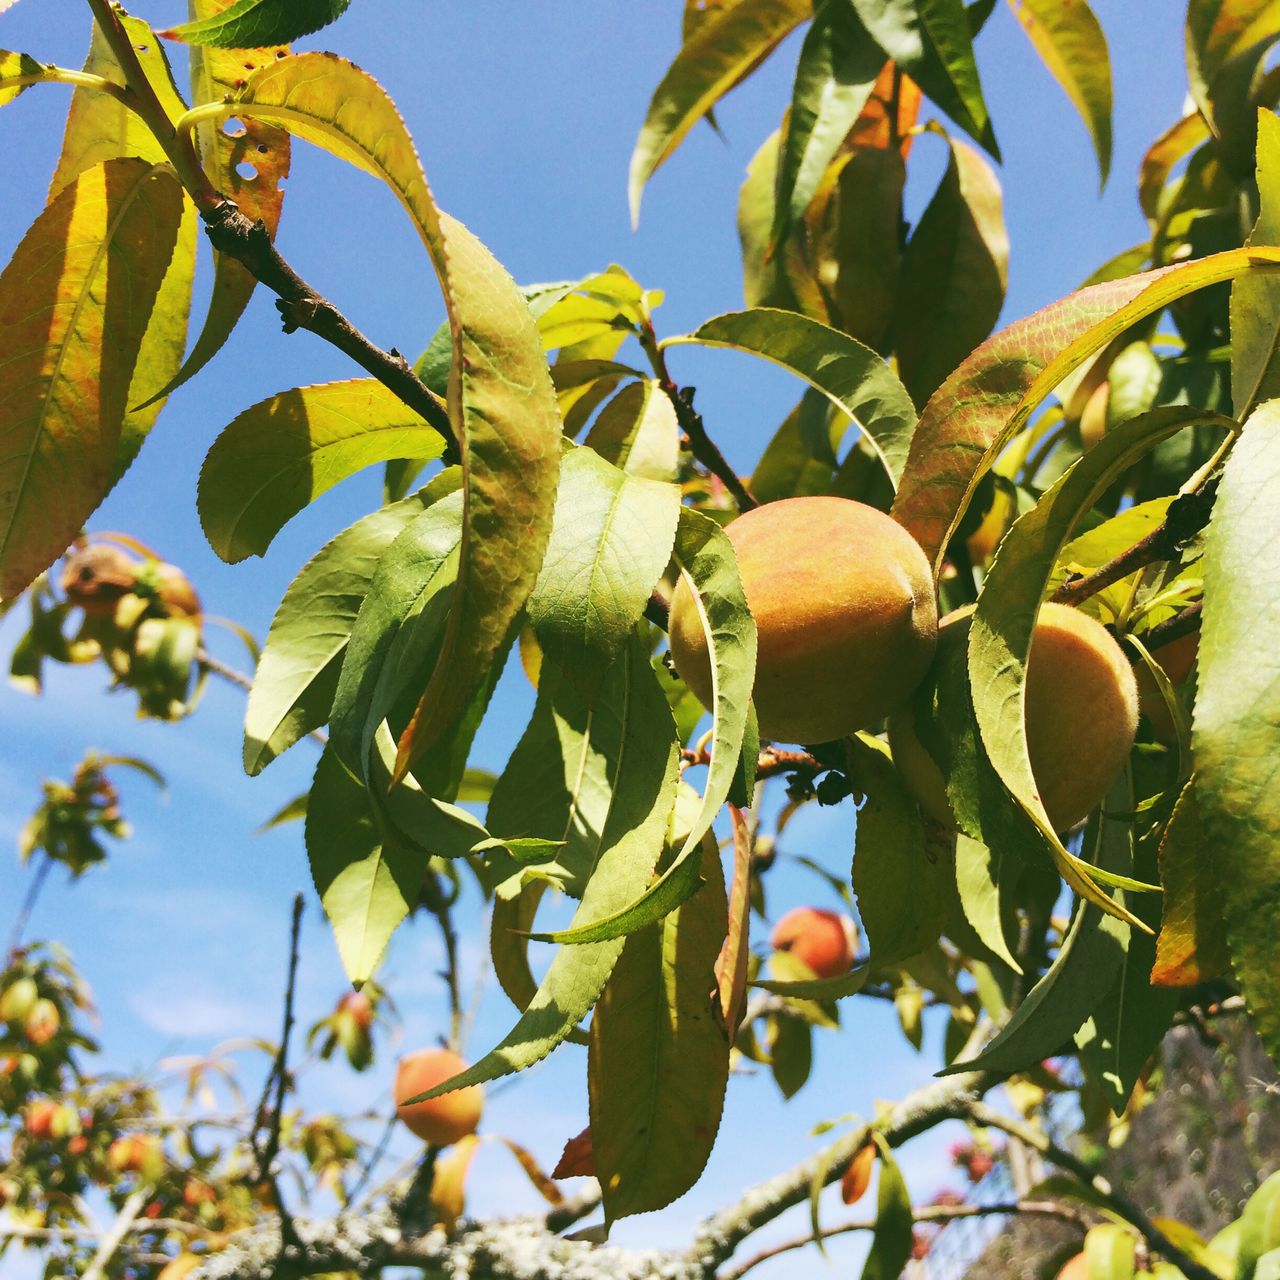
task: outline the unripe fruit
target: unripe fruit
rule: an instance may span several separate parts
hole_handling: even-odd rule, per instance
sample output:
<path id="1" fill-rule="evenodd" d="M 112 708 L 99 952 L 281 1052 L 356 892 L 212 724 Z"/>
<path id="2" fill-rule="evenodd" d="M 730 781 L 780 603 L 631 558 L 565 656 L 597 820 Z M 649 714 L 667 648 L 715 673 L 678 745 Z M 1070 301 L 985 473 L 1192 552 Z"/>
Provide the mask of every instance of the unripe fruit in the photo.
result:
<path id="1" fill-rule="evenodd" d="M 27 1038 L 34 1044 L 38 1046 L 45 1044 L 56 1035 L 61 1025 L 61 1017 L 57 1007 L 50 999 L 40 998 L 35 1001 L 25 1019 L 24 1028 Z"/>
<path id="2" fill-rule="evenodd" d="M 394 1094 L 398 1116 L 415 1135 L 433 1146 L 446 1146 L 475 1131 L 482 1115 L 484 1093 L 480 1085 L 472 1085 L 435 1098 L 408 1106 L 400 1105 L 404 1100 L 430 1090 L 466 1069 L 465 1062 L 449 1049 L 421 1051 L 404 1057 L 398 1065 Z"/>
<path id="3" fill-rule="evenodd" d="M 1176 730 L 1168 708 L 1145 662 L 1139 659 L 1135 666 L 1140 711 L 1150 724 L 1155 738 L 1162 742 L 1173 742 L 1176 737 Z M 1184 684 L 1198 655 L 1200 632 L 1196 630 L 1150 652 L 1151 656 L 1160 665 L 1174 687 Z"/>
<path id="4" fill-rule="evenodd" d="M 856 948 L 856 927 L 848 916 L 825 909 L 802 907 L 786 913 L 777 923 L 771 937 L 771 944 L 776 951 L 784 951 L 799 959 L 819 978 L 830 978 L 846 973 L 852 964 Z"/>
<path id="5" fill-rule="evenodd" d="M 865 504 L 837 497 L 819 496 L 781 500 L 749 511 L 725 529 L 735 550 L 745 595 L 758 628 L 758 654 L 754 698 L 762 737 L 780 741 L 815 743 L 837 739 L 875 723 L 906 701 L 927 670 L 936 640 L 937 617 L 931 569 L 922 550 L 909 533 L 887 515 Z M 707 643 L 695 596 L 683 578 L 673 596 L 669 623 L 672 658 L 679 673 L 704 706 L 712 706 L 713 690 Z"/>
<path id="6" fill-rule="evenodd" d="M 19 977 L 8 985 L 0 996 L 0 1019 L 15 1024 L 24 1022 L 31 1012 L 39 997 L 37 985 L 31 977 Z"/>
<path id="7" fill-rule="evenodd" d="M 37 1139 L 50 1137 L 54 1121 L 59 1109 L 59 1104 L 50 1100 L 39 1100 L 28 1105 L 24 1121 L 24 1128 L 29 1136 Z"/>
<path id="8" fill-rule="evenodd" d="M 1053 829 L 1063 831 L 1085 818 L 1100 802 L 1125 763 L 1136 736 L 1138 707 L 1136 678 L 1120 646 L 1099 622 L 1071 607 L 1052 603 L 1042 605 L 1035 629 L 1026 680 L 1027 743 L 1033 775 Z M 897 768 L 927 814 L 944 825 L 954 826 L 942 773 L 917 736 L 911 705 L 892 716 L 888 734 Z M 967 645 L 971 610 L 945 618 L 939 632 L 940 657 L 952 657 L 951 645 Z"/>
<path id="9" fill-rule="evenodd" d="M 339 1000 L 338 1011 L 347 1014 L 359 1029 L 365 1031 L 369 1030 L 373 1020 L 373 1006 L 368 996 L 361 992 L 348 992 Z"/>
<path id="10" fill-rule="evenodd" d="M 137 1173 L 143 1182 L 151 1183 L 159 1180 L 165 1170 L 165 1160 L 161 1142 L 154 1136 L 134 1134 L 120 1137 L 111 1143 L 106 1155 L 106 1162 L 109 1169 L 116 1174 Z"/>

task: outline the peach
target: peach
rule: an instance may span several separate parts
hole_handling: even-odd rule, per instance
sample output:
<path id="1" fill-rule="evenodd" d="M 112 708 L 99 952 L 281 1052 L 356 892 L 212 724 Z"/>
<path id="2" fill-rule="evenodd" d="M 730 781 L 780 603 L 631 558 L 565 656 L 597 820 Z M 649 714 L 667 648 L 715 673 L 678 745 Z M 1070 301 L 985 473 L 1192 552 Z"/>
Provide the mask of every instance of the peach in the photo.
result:
<path id="1" fill-rule="evenodd" d="M 1158 741 L 1169 743 L 1175 741 L 1176 733 L 1170 712 L 1145 662 L 1139 659 L 1135 666 L 1140 711 L 1150 724 L 1154 736 Z M 1151 651 L 1151 655 L 1163 670 L 1175 688 L 1185 683 L 1198 656 L 1200 634 L 1197 630 L 1174 640 Z"/>
<path id="2" fill-rule="evenodd" d="M 782 500 L 748 511 L 725 529 L 735 551 L 746 599 L 758 628 L 758 661 L 753 695 L 762 737 L 786 742 L 817 743 L 839 738 L 874 724 L 905 702 L 927 671 L 936 641 L 937 615 L 931 568 L 920 546 L 893 518 L 870 506 L 840 497 L 818 496 Z M 697 602 L 683 578 L 673 596 L 669 622 L 671 653 L 676 669 L 704 706 L 712 706 L 713 690 L 707 643 Z"/>
<path id="3" fill-rule="evenodd" d="M 431 1089 L 466 1069 L 466 1063 L 454 1052 L 444 1049 L 420 1051 L 403 1057 L 398 1066 L 394 1089 L 397 1115 L 415 1135 L 433 1146 L 446 1146 L 475 1131 L 482 1115 L 484 1094 L 480 1085 L 469 1086 L 427 1101 L 404 1106 L 404 1100 Z"/>
<path id="4" fill-rule="evenodd" d="M 855 923 L 846 915 L 822 908 L 802 907 L 788 912 L 779 920 L 772 933 L 771 944 L 775 950 L 787 952 L 800 960 L 820 978 L 836 977 L 848 971 L 853 961 L 857 937 Z"/>

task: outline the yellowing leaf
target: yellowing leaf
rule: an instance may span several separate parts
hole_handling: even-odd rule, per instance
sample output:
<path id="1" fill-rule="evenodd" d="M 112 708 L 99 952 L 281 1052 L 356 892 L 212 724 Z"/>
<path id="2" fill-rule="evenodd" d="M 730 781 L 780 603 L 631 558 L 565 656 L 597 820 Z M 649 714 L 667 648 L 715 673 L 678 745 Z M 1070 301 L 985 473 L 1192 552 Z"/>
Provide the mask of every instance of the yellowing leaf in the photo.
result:
<path id="1" fill-rule="evenodd" d="M 182 192 L 172 172 L 139 159 L 118 159 L 94 167 L 69 184 L 42 213 L 24 237 L 0 279 L 0 348 L 7 356 L 0 368 L 0 598 L 17 593 L 60 555 L 107 492 L 114 478 L 130 383 L 147 324 L 170 261 L 182 216 Z"/>
<path id="2" fill-rule="evenodd" d="M 241 413 L 218 437 L 202 465 L 198 498 L 201 522 L 211 546 L 229 564 L 264 553 L 281 527 L 315 498 L 359 469 L 394 458 L 429 459 L 440 456 L 444 443 L 440 435 L 378 381 L 371 379 L 352 380 L 299 388 L 269 397 Z"/>
<path id="3" fill-rule="evenodd" d="M 1104 185 L 1110 169 L 1112 145 L 1112 88 L 1109 56 L 1104 31 L 1086 0 L 1009 0 L 1010 5 L 1040 56 L 1078 110 L 1090 133 L 1098 160 L 1101 179 Z"/>
<path id="4" fill-rule="evenodd" d="M 465 227 L 438 211 L 408 132 L 395 108 L 377 82 L 349 62 L 328 54 L 305 54 L 254 71 L 241 93 L 201 118 L 251 115 L 273 121 L 387 182 L 410 214 L 431 256 L 448 306 L 454 341 L 449 393 L 450 416 L 459 442 L 464 478 L 465 530 L 452 612 L 437 664 L 399 747 L 396 779 L 461 718 L 486 677 L 516 615 L 533 586 L 549 538 L 560 460 L 561 422 L 538 331 L 522 294 L 489 252 Z"/>
<path id="5" fill-rule="evenodd" d="M 451 1231 L 465 1208 L 465 1181 L 472 1162 L 480 1144 L 480 1138 L 473 1133 L 464 1136 L 446 1152 L 437 1158 L 434 1168 L 430 1196 L 430 1201 L 446 1231 Z"/>
<path id="6" fill-rule="evenodd" d="M 39 62 L 25 53 L 0 50 L 0 106 L 6 105 L 14 100 L 31 85 L 46 78 L 45 69 Z"/>

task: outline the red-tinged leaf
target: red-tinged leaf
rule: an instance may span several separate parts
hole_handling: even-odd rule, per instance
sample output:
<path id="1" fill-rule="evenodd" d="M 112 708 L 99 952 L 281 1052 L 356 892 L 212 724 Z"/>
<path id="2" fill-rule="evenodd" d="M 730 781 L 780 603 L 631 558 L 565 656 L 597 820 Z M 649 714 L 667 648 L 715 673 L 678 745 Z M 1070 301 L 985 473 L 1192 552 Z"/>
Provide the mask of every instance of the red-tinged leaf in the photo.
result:
<path id="1" fill-rule="evenodd" d="M 1193 779 L 1182 792 L 1162 839 L 1160 850 L 1163 912 L 1151 979 L 1152 985 L 1172 987 L 1192 986 L 1227 973 L 1230 961 L 1222 915 L 1221 898 L 1213 854 L 1200 820 Z"/>
<path id="2" fill-rule="evenodd" d="M 447 734 L 469 707 L 537 577 L 549 537 L 560 463 L 561 423 L 540 337 L 523 295 L 489 252 L 465 227 L 440 212 L 428 185 L 411 138 L 393 103 L 375 80 L 349 62 L 329 54 L 305 54 L 254 71 L 244 89 L 223 106 L 221 115 L 269 119 L 387 182 L 413 219 L 435 266 L 449 312 L 453 343 L 449 393 L 450 416 L 460 446 L 465 498 L 464 538 L 450 619 L 435 668 L 399 748 L 395 778 L 400 780 L 419 756 Z"/>
<path id="3" fill-rule="evenodd" d="M 1106 38 L 1102 28 L 1086 0 L 1010 0 L 1011 7 L 1047 67 L 1075 105 L 1091 134 L 1104 186 L 1109 172 L 1112 152 L 1112 78 Z"/>
<path id="4" fill-rule="evenodd" d="M 34 222 L 0 277 L 0 350 L 8 354 L 0 369 L 0 598 L 17 593 L 61 554 L 108 491 L 115 476 L 130 383 L 146 329 L 172 255 L 182 218 L 182 191 L 172 173 L 140 159 L 118 159 L 94 167 L 66 187 Z"/>
<path id="5" fill-rule="evenodd" d="M 1184 157 L 1209 138 L 1209 129 L 1202 115 L 1196 110 L 1171 126 L 1152 143 L 1142 159 L 1139 180 L 1139 201 L 1144 214 L 1154 222 L 1158 215 L 1160 199 L 1172 169 Z"/>
<path id="6" fill-rule="evenodd" d="M 556 1179 L 583 1176 L 595 1177 L 596 1173 L 590 1125 L 568 1140 L 551 1176 Z"/>
<path id="7" fill-rule="evenodd" d="M 198 125 L 195 137 L 201 160 L 215 188 L 234 201 L 245 216 L 262 222 L 273 238 L 278 226 L 284 194 L 281 184 L 290 167 L 290 137 L 284 129 L 247 117 L 231 132 L 215 124 Z M 162 393 L 167 395 L 196 375 L 220 351 L 245 309 L 257 283 L 255 277 L 240 262 L 215 250 L 215 271 L 208 311 L 201 331 L 187 359 Z M 217 101 L 241 87 L 250 71 L 288 53 L 285 47 L 264 51 L 193 46 L 190 55 L 193 100 L 198 104 Z M 193 20 L 210 19 L 225 12 L 236 0 L 190 0 Z"/>
<path id="8" fill-rule="evenodd" d="M 465 1181 L 472 1162 L 480 1144 L 480 1138 L 472 1133 L 461 1138 L 449 1151 L 438 1157 L 434 1167 L 430 1197 L 430 1201 L 446 1231 L 450 1232 L 465 1208 Z"/>
<path id="9" fill-rule="evenodd" d="M 182 363 L 193 287 L 197 242 L 197 220 L 194 206 L 184 200 L 183 218 L 169 266 L 152 311 L 151 318 L 135 367 L 128 395 L 128 412 L 122 426 L 117 476 L 126 471 L 163 407 L 164 387 Z M 50 187 L 50 199 L 81 174 L 96 164 L 123 157 L 140 157 L 158 165 L 168 162 L 163 148 L 138 115 L 117 98 L 94 89 L 78 88 L 73 95 L 59 159 Z M 176 119 L 187 108 L 174 86 L 168 62 L 153 31 L 144 21 L 121 14 L 121 21 L 150 84 L 169 117 Z M 95 24 L 85 71 L 124 86 L 126 77 L 100 28 Z"/>
<path id="10" fill-rule="evenodd" d="M 998 318 L 1005 294 L 1009 245 L 1004 223 L 1001 188 L 992 168 L 974 148 L 958 140 L 949 140 L 951 153 L 948 167 L 902 256 L 894 327 L 899 375 L 918 406 L 925 403 L 959 361 L 987 337 Z"/>
<path id="11" fill-rule="evenodd" d="M 633 223 L 638 221 L 640 202 L 645 185 L 657 168 L 672 154 L 696 122 L 761 59 L 769 54 L 790 32 L 812 15 L 812 0 L 741 0 L 702 22 L 682 48 L 655 92 L 630 160 L 629 197 Z"/>
<path id="12" fill-rule="evenodd" d="M 740 1021 L 747 983 L 749 956 L 749 929 L 751 906 L 750 881 L 752 845 L 749 828 L 743 815 L 737 808 L 731 806 L 734 857 L 732 885 L 728 909 L 728 932 L 716 962 L 715 973 L 724 1025 L 731 1037 L 735 1035 Z M 709 832 L 703 840 L 715 843 L 715 836 Z"/>
<path id="13" fill-rule="evenodd" d="M 841 1192 L 843 1203 L 849 1205 L 856 1203 L 867 1191 L 875 1164 L 877 1151 L 874 1143 L 869 1142 L 854 1155 L 841 1178 Z"/>
<path id="14" fill-rule="evenodd" d="M 1091 286 L 1062 299 L 997 333 L 964 361 L 929 400 L 916 428 L 892 514 L 917 538 L 938 571 L 946 546 L 979 482 L 1002 448 L 1024 425 L 1039 404 L 1074 369 L 1137 321 L 1192 292 L 1254 271 L 1274 272 L 1280 264 L 1280 249 L 1258 247 L 1230 251 L 1172 267 Z"/>
<path id="15" fill-rule="evenodd" d="M 662 1208 L 687 1191 L 701 1174 L 718 1132 L 729 1067 L 729 1039 L 716 1008 L 715 964 L 726 933 L 727 907 L 718 848 L 712 839 L 703 846 L 700 869 L 704 882 L 698 892 L 660 921 L 631 933 L 598 1003 L 591 1023 L 588 1068 L 592 1142 L 607 1220 Z"/>

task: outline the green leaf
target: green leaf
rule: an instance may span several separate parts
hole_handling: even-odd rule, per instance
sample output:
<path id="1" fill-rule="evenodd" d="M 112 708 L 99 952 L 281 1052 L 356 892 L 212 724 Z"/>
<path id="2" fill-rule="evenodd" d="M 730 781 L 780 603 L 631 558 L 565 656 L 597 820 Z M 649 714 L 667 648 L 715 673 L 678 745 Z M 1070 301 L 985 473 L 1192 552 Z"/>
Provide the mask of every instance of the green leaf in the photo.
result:
<path id="1" fill-rule="evenodd" d="M 679 489 L 673 484 L 629 476 L 589 448 L 570 448 L 564 459 L 550 543 L 528 605 L 528 615 L 546 658 L 557 665 L 589 697 L 643 615 L 652 591 L 669 563 L 681 506 Z"/>
<path id="2" fill-rule="evenodd" d="M 336 20 L 348 7 L 350 0 L 235 0 L 219 11 L 202 18 L 162 32 L 164 37 L 194 45 L 202 45 L 228 49 L 256 49 L 287 42 L 321 29 Z"/>
<path id="3" fill-rule="evenodd" d="M 987 337 L 999 316 L 1005 293 L 1009 244 L 1003 219 L 1001 187 L 992 169 L 978 152 L 958 140 L 950 140 L 950 160 L 946 171 L 902 255 L 894 329 L 899 375 L 916 404 L 924 404 L 956 365 Z"/>
<path id="4" fill-rule="evenodd" d="M 31 85 L 46 80 L 53 81 L 43 64 L 25 53 L 0 50 L 0 107 L 13 101 Z"/>
<path id="5" fill-rule="evenodd" d="M 1188 75 L 1192 96 L 1206 119 L 1214 121 L 1214 91 L 1222 73 L 1231 71 L 1231 65 L 1254 50 L 1265 49 L 1280 28 L 1280 14 L 1271 0 L 1191 0 L 1187 12 L 1185 45 Z"/>
<path id="6" fill-rule="evenodd" d="M 423 491 L 359 520 L 324 546 L 300 571 L 286 591 L 272 621 L 250 694 L 245 719 L 244 766 L 249 775 L 256 775 L 279 754 L 328 720 L 344 653 L 357 615 L 383 552 L 430 500 Z"/>
<path id="7" fill-rule="evenodd" d="M 711 109 L 717 101 L 786 37 L 789 33 L 812 15 L 812 0 L 739 0 L 732 6 L 706 18 L 681 49 L 653 95 L 630 161 L 629 198 L 633 225 L 637 223 L 643 188 L 656 169 L 672 154 L 695 123 Z"/>
<path id="8" fill-rule="evenodd" d="M 466 228 L 437 209 L 409 135 L 394 106 L 377 82 L 347 61 L 330 55 L 306 54 L 255 71 L 242 90 L 209 116 L 252 116 L 273 120 L 388 183 L 418 228 L 442 285 L 453 337 L 448 409 L 461 452 L 465 500 L 464 537 L 450 620 L 435 667 L 398 749 L 397 779 L 463 717 L 486 680 L 537 575 L 549 537 L 560 463 L 561 422 L 538 331 L 524 296 L 490 253 Z"/>
<path id="9" fill-rule="evenodd" d="M 636 898 L 649 880 L 665 841 L 677 783 L 677 756 L 669 710 L 654 678 L 643 643 L 636 639 L 618 660 L 617 700 L 614 704 L 627 748 L 600 841 L 601 851 L 573 920 L 573 928 L 584 931 L 592 922 L 610 917 Z M 472 1084 L 492 1080 L 535 1064 L 567 1037 L 591 1008 L 618 960 L 624 941 L 619 938 L 559 949 L 520 1021 L 499 1045 L 472 1067 L 423 1096 L 430 1097 Z"/>
<path id="10" fill-rule="evenodd" d="M 599 939 L 619 937 L 668 913 L 695 892 L 699 884 L 697 848 L 732 790 L 751 715 L 750 698 L 755 676 L 756 629 L 745 599 L 731 543 L 715 521 L 687 507 L 681 507 L 673 558 L 696 597 L 708 642 L 714 690 L 713 726 L 708 774 L 703 799 L 684 842 L 670 866 L 641 896 L 614 915 L 596 919 L 588 930 L 576 926 L 546 937 L 559 942 L 593 942 Z"/>
<path id="11" fill-rule="evenodd" d="M 436 459 L 443 451 L 444 439 L 380 382 L 366 378 L 292 389 L 266 398 L 238 415 L 217 437 L 201 468 L 198 501 L 201 523 L 212 548 L 227 563 L 236 563 L 252 555 L 263 555 L 283 525 L 323 493 L 361 469 L 394 458 Z"/>
<path id="12" fill-rule="evenodd" d="M 870 965 L 863 965 L 851 970 L 846 974 L 831 978 L 756 980 L 751 986 L 776 994 L 798 999 L 824 1001 L 841 999 L 858 993 L 866 984 L 872 972 Z"/>
<path id="13" fill-rule="evenodd" d="M 127 412 L 122 426 L 117 466 L 117 479 L 128 468 L 163 407 L 163 388 L 183 361 L 194 276 L 197 239 L 197 219 L 194 205 L 184 199 L 182 219 L 171 259 L 155 301 L 130 383 Z M 139 115 L 114 96 L 93 89 L 77 88 L 72 97 L 59 160 L 50 185 L 50 199 L 93 165 L 124 157 L 139 157 L 159 166 L 168 163 L 165 151 Z M 176 89 L 164 51 L 151 28 L 141 20 L 120 13 L 120 19 L 148 81 L 167 114 L 176 119 L 186 108 Z M 84 71 L 123 86 L 127 80 L 101 29 L 95 23 Z"/>
<path id="14" fill-rule="evenodd" d="M 1102 28 L 1086 0 L 1009 0 L 1011 7 L 1046 66 L 1072 101 L 1089 131 L 1097 155 L 1102 185 L 1108 178 L 1112 152 L 1112 81 L 1107 42 Z"/>
<path id="15" fill-rule="evenodd" d="M 1205 422 L 1231 428 L 1230 420 L 1182 405 L 1158 409 L 1115 428 L 1090 450 L 1009 530 L 989 571 L 973 619 L 969 643 L 969 667 L 975 716 L 991 763 L 1015 799 L 1048 842 L 1058 868 L 1071 888 L 1105 910 L 1119 910 L 1096 886 L 1088 870 L 1062 844 L 1044 808 L 1033 775 L 1025 727 L 1026 668 L 1042 594 L 1060 552 L 1077 525 L 1114 480 L 1155 444 L 1189 425 Z"/>
<path id="16" fill-rule="evenodd" d="M 1077 367 L 1134 324 L 1189 293 L 1252 272 L 1273 273 L 1280 262 L 1280 250 L 1260 247 L 1235 250 L 1141 275 L 1089 286 L 998 332 L 960 365 L 934 394 L 920 416 L 892 512 L 914 536 L 938 569 L 947 545 L 984 473 L 1047 395 Z"/>
<path id="17" fill-rule="evenodd" d="M 1000 156 L 981 89 L 973 51 L 971 31 L 963 0 L 851 0 L 856 12 L 885 53 L 917 82 L 925 93 L 998 160 Z"/>
<path id="18" fill-rule="evenodd" d="M 410 699 L 436 655 L 443 636 L 456 577 L 462 533 L 462 495 L 454 492 L 413 517 L 382 553 L 351 631 L 333 699 L 331 748 L 352 773 L 372 783 L 373 744 L 380 725 L 406 696 Z"/>
<path id="19" fill-rule="evenodd" d="M 676 481 L 679 456 L 679 428 L 673 404 L 654 379 L 630 383 L 602 410 L 583 443 L 630 476 L 656 481 L 671 482 Z"/>
<path id="20" fill-rule="evenodd" d="M 1215 859 L 1200 818 L 1196 784 L 1194 779 L 1185 786 L 1165 830 L 1160 847 L 1160 876 L 1163 889 L 1163 913 L 1151 981 L 1157 985 L 1176 987 L 1191 986 L 1229 973 L 1230 957 L 1222 911 L 1222 888 L 1217 876 Z"/>
<path id="21" fill-rule="evenodd" d="M 813 1052 L 811 1024 L 801 1018 L 781 1014 L 770 1017 L 767 1040 L 772 1074 L 784 1099 L 790 1099 L 805 1085 L 811 1073 Z"/>
<path id="22" fill-rule="evenodd" d="M 1059 1052 L 1111 990 L 1117 980 L 1130 940 L 1130 926 L 1081 900 L 1053 963 L 1015 1010 L 1011 1018 L 975 1058 L 950 1064 L 940 1075 L 978 1068 L 1011 1073 L 1026 1069 Z M 1085 843 L 1092 841 L 1095 863 L 1107 870 L 1124 874 L 1132 865 L 1131 829 L 1127 822 L 1101 817 L 1091 820 Z"/>
<path id="23" fill-rule="evenodd" d="M 97 164 L 65 187 L 38 216 L 0 277 L 0 349 L 9 354 L 0 368 L 0 402 L 5 406 L 0 428 L 0 598 L 17 594 L 62 554 L 110 488 L 116 476 L 130 385 L 147 326 L 166 274 L 182 222 L 182 191 L 171 171 L 134 157 Z"/>
<path id="24" fill-rule="evenodd" d="M 1233 281 L 1230 309 L 1231 355 L 1231 379 L 1233 406 L 1237 417 L 1244 420 L 1256 406 L 1280 393 L 1280 278 L 1252 274 Z M 1258 119 L 1257 165 L 1256 175 L 1261 201 L 1260 213 L 1248 241 L 1250 245 L 1280 244 L 1280 121 L 1272 111 L 1260 111 Z"/>
<path id="25" fill-rule="evenodd" d="M 1272 400 L 1254 411 L 1227 460 L 1207 534 L 1203 561 L 1204 603 L 1192 737 L 1199 813 L 1212 850 L 1234 970 L 1262 1041 L 1273 1058 L 1280 1058 L 1280 974 L 1274 930 L 1262 927 L 1280 899 L 1280 869 L 1273 836 L 1280 822 L 1272 776 L 1280 714 L 1280 565 L 1273 553 L 1280 499 L 1280 456 L 1273 445 L 1280 422 L 1280 401 Z"/>
<path id="26" fill-rule="evenodd" d="M 1008 875 L 1004 859 L 978 841 L 959 831 L 957 838 L 955 857 L 955 872 L 960 904 L 965 917 L 984 946 L 1017 974 L 1023 970 L 1009 948 L 1005 931 L 1005 913 L 1001 896 L 1001 878 Z"/>
<path id="27" fill-rule="evenodd" d="M 950 871 L 945 862 L 930 856 L 919 808 L 906 790 L 882 743 L 861 733 L 853 739 L 854 767 L 860 783 L 864 783 L 867 799 L 857 814 L 852 883 L 858 902 L 858 911 L 871 951 L 871 964 L 878 968 L 915 956 L 937 941 L 943 926 L 942 914 L 944 878 Z"/>
<path id="28" fill-rule="evenodd" d="M 253 221 L 261 220 L 273 239 L 278 227 L 291 157 L 291 141 L 285 130 L 248 117 L 233 134 L 209 124 L 197 127 L 195 139 L 200 160 L 214 187 L 235 202 L 240 212 Z M 214 249 L 214 275 L 209 304 L 202 329 L 181 368 L 166 385 L 162 394 L 168 394 L 200 372 L 223 346 L 242 315 L 257 284 L 256 277 L 236 259 Z M 234 91 L 244 81 L 246 70 L 253 70 L 272 54 L 261 54 L 241 48 L 222 49 L 212 46 L 192 45 L 189 52 L 192 98 L 197 104 L 215 102 Z M 218 15 L 236 0 L 189 0 L 193 19 L 204 20 Z"/>
<path id="29" fill-rule="evenodd" d="M 704 883 L 698 892 L 664 919 L 630 934 L 599 1000 L 591 1024 L 588 1069 L 592 1145 L 607 1221 L 664 1207 L 692 1187 L 704 1169 L 718 1131 L 729 1072 L 729 1038 L 707 993 L 715 988 L 715 965 L 727 931 L 727 904 L 719 852 L 712 840 L 703 844 L 700 870 Z"/>
<path id="30" fill-rule="evenodd" d="M 776 243 L 803 217 L 825 173 L 867 103 L 886 58 L 847 4 L 829 2 L 819 10 L 801 47 L 778 173 L 772 240 Z"/>
<path id="31" fill-rule="evenodd" d="M 1280 1247 L 1280 1173 L 1273 1173 L 1267 1177 L 1250 1198 L 1240 1218 L 1239 1248 L 1236 1260 L 1236 1280 L 1250 1280 L 1255 1277 L 1258 1264 L 1265 1255 Z"/>
<path id="32" fill-rule="evenodd" d="M 903 468 L 916 424 L 916 413 L 907 391 L 877 353 L 839 331 L 795 313 L 766 308 L 755 308 L 746 311 L 722 315 L 709 320 L 691 334 L 666 340 L 664 346 L 688 343 L 739 350 L 765 358 L 795 374 L 850 416 L 871 441 L 896 487 Z"/>
<path id="33" fill-rule="evenodd" d="M 881 1134 L 873 1131 L 872 1136 L 878 1151 L 879 1173 L 877 1193 L 877 1217 L 871 1247 L 861 1272 L 861 1280 L 898 1280 L 911 1257 L 914 1237 L 914 1217 L 908 1190 L 888 1143 Z"/>

